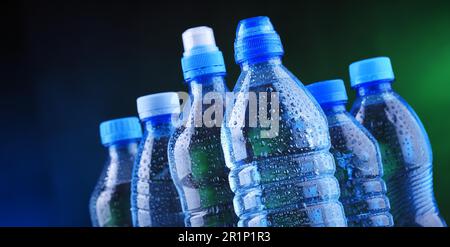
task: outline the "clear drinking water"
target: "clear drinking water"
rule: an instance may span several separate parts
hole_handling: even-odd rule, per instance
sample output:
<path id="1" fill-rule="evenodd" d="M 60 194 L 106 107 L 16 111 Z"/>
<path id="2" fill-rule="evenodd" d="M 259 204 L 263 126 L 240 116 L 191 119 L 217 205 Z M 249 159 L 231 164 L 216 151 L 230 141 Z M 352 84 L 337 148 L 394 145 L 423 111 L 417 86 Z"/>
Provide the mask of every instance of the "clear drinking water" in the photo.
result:
<path id="1" fill-rule="evenodd" d="M 159 93 L 140 97 L 137 101 L 139 115 L 145 127 L 144 133 L 136 160 L 133 172 L 131 201 L 132 209 L 133 225 L 141 227 L 169 227 L 184 226 L 180 200 L 170 174 L 167 153 L 168 142 L 171 134 L 173 133 L 176 123 L 172 121 L 174 114 L 178 114 L 180 111 L 179 101 L 177 93 Z"/>
<path id="2" fill-rule="evenodd" d="M 102 173 L 94 190 L 90 199 L 90 213 L 93 226 L 102 227 L 127 227 L 132 226 L 130 207 L 130 184 L 133 165 L 138 149 L 138 144 L 142 135 L 141 127 L 138 119 L 134 117 L 118 119 L 103 122 L 100 126 L 100 131 L 102 143 L 108 150 L 108 157 Z"/>
<path id="3" fill-rule="evenodd" d="M 386 195 L 386 185 L 382 178 L 383 170 L 381 155 L 377 142 L 373 136 L 351 115 L 346 110 L 347 96 L 344 84 L 342 80 L 329 80 L 315 83 L 307 86 L 307 88 L 320 104 L 327 117 L 331 140 L 331 147 L 330 151 L 334 156 L 336 163 L 336 176 L 339 180 L 341 192 L 340 201 L 343 203 L 349 226 L 356 227 L 381 227 L 393 226 L 393 219 L 391 214 L 389 213 L 390 207 L 389 201 Z"/>
<path id="4" fill-rule="evenodd" d="M 389 58 L 385 57 L 378 57 L 357 62 L 350 65 L 350 74 L 352 87 L 357 91 L 357 97 L 353 105 L 351 112 L 360 123 L 367 128 L 378 141 L 382 154 L 384 170 L 384 179 L 387 184 L 388 194 L 391 204 L 391 211 L 396 226 L 446 226 L 445 222 L 441 217 L 433 194 L 432 165 L 432 152 L 428 137 L 422 124 L 418 117 L 411 107 L 392 89 L 391 84 L 394 80 L 394 75 Z"/>
<path id="5" fill-rule="evenodd" d="M 169 142 L 168 153 L 172 177 L 176 186 L 181 200 L 186 226 L 235 226 L 237 222 L 236 216 L 233 211 L 232 194 L 228 184 L 227 171 L 220 142 L 220 122 L 204 118 L 212 104 L 203 104 L 207 94 L 212 93 L 222 97 L 228 91 L 225 84 L 225 68 L 223 58 L 215 43 L 212 29 L 204 26 L 190 29 L 183 33 L 183 41 L 185 52 L 182 61 L 184 76 L 189 86 L 190 110 L 183 115 L 184 124 L 180 125 L 175 131 Z M 217 107 L 223 109 L 224 103 L 218 103 Z"/>
<path id="6" fill-rule="evenodd" d="M 241 67 L 242 71 L 234 89 L 236 98 L 233 107 L 227 110 L 226 120 L 222 130 L 222 145 L 224 149 L 227 165 L 231 170 L 229 176 L 231 188 L 235 194 L 234 201 L 235 212 L 240 217 L 239 226 L 347 226 L 343 208 L 339 200 L 339 184 L 334 176 L 335 168 L 333 157 L 329 152 L 330 142 L 326 119 L 319 106 L 296 77 L 291 74 L 282 64 L 283 49 L 278 35 L 267 17 L 256 17 L 243 20 L 238 25 L 235 46 L 235 60 Z M 265 96 L 258 93 L 267 93 L 268 104 L 258 101 L 258 114 L 273 117 L 279 111 L 279 121 L 272 122 L 279 125 L 279 130 L 270 132 L 270 127 L 262 126 L 260 121 L 256 127 L 250 127 L 249 121 L 252 114 L 249 105 L 251 92 L 256 92 L 259 100 Z M 275 101 L 278 94 L 279 104 Z M 275 137 L 269 134 L 276 133 Z"/>

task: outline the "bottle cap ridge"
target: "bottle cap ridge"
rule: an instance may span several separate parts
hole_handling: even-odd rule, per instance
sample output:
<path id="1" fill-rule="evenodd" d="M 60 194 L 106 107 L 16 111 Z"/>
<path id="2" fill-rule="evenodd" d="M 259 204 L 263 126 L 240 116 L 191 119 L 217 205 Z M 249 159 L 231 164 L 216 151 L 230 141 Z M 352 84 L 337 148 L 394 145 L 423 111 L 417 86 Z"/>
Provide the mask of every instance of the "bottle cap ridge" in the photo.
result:
<path id="1" fill-rule="evenodd" d="M 141 125 L 138 118 L 134 117 L 128 117 L 124 118 L 115 119 L 103 122 L 99 125 L 100 131 L 100 135 L 102 144 L 106 145 L 121 141 L 133 139 L 140 139 L 142 136 L 142 130 Z"/>
<path id="2" fill-rule="evenodd" d="M 379 81 L 390 80 L 394 80 L 395 78 L 390 59 L 387 57 L 376 57 L 373 58 L 362 60 L 352 63 L 349 67 L 350 79 L 351 87 L 354 88 L 362 84 L 370 82 Z"/>

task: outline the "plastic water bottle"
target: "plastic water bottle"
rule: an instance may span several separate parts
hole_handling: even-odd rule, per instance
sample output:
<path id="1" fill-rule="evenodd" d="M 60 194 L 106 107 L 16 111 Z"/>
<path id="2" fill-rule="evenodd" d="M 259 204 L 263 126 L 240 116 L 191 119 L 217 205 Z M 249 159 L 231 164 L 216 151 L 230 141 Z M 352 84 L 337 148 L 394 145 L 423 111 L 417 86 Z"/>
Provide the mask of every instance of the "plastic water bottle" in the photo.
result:
<path id="1" fill-rule="evenodd" d="M 284 53 L 281 42 L 268 17 L 255 17 L 243 20 L 238 24 L 235 45 L 235 58 L 242 71 L 234 90 L 235 100 L 232 108 L 227 110 L 225 122 L 222 128 L 222 145 L 224 149 L 227 165 L 231 170 L 229 176 L 231 188 L 235 194 L 234 201 L 235 212 L 240 217 L 239 226 L 347 226 L 342 205 L 338 200 L 340 192 L 338 181 L 334 176 L 335 166 L 333 156 L 329 153 L 330 141 L 326 118 L 320 107 L 298 79 L 282 65 L 281 57 Z M 254 112 L 250 106 L 254 100 L 253 93 L 258 97 L 258 126 L 251 127 Z M 270 128 L 260 118 L 269 114 L 274 121 Z M 275 116 L 279 112 L 279 119 Z"/>
<path id="2" fill-rule="evenodd" d="M 131 199 L 133 225 L 141 227 L 169 227 L 184 226 L 180 201 L 175 187 L 171 178 L 167 155 L 168 141 L 175 127 L 176 123 L 173 119 L 178 119 L 178 115 L 180 111 L 179 99 L 177 93 L 169 92 L 144 96 L 137 99 L 137 105 L 139 116 L 144 125 L 144 135 L 140 145 L 133 172 Z"/>
<path id="3" fill-rule="evenodd" d="M 341 192 L 340 200 L 344 206 L 345 212 L 349 226 L 356 227 L 382 227 L 393 226 L 393 219 L 391 214 L 389 213 L 390 207 L 389 201 L 386 195 L 386 185 L 382 178 L 383 172 L 383 168 L 380 151 L 376 140 L 353 116 L 348 113 L 345 106 L 347 102 L 347 96 L 343 80 L 330 80 L 315 83 L 307 86 L 307 88 L 316 99 L 324 111 L 327 117 L 331 140 L 331 150 L 336 162 L 336 176 L 339 180 Z"/>
<path id="4" fill-rule="evenodd" d="M 396 226 L 445 226 L 446 224 L 439 214 L 433 192 L 432 169 L 432 152 L 428 137 L 420 120 L 411 107 L 392 89 L 391 84 L 394 80 L 394 75 L 389 57 L 378 57 L 356 62 L 349 66 L 351 85 L 357 92 L 357 97 L 353 105 L 351 112 L 359 122 L 367 128 L 378 141 L 382 154 L 384 170 L 384 179 L 387 183 L 388 195 L 391 205 L 391 211 Z"/>
<path id="5" fill-rule="evenodd" d="M 233 226 L 238 222 L 233 210 L 232 200 L 233 196 L 228 184 L 227 171 L 220 142 L 220 126 L 222 121 L 220 115 L 213 118 L 208 117 L 208 109 L 214 105 L 208 103 L 208 96 L 218 96 L 223 97 L 227 90 L 224 78 L 226 72 L 223 57 L 216 45 L 212 29 L 208 27 L 197 27 L 186 30 L 182 35 L 184 48 L 184 54 L 182 60 L 182 66 L 185 80 L 189 86 L 189 95 L 190 101 L 187 105 L 188 111 L 183 111 L 183 124 L 176 129 L 169 142 L 168 151 L 172 177 L 177 188 L 182 204 L 186 226 Z M 223 109 L 225 103 L 215 102 L 217 109 Z"/>
<path id="6" fill-rule="evenodd" d="M 142 130 L 138 118 L 134 117 L 128 117 L 107 121 L 100 124 L 100 130 L 101 142 L 108 150 L 108 159 L 90 200 L 90 213 L 93 226 L 104 227 L 127 227 L 132 226 L 130 207 L 130 188 L 131 176 L 133 165 L 138 149 L 138 144 L 142 136 Z"/>

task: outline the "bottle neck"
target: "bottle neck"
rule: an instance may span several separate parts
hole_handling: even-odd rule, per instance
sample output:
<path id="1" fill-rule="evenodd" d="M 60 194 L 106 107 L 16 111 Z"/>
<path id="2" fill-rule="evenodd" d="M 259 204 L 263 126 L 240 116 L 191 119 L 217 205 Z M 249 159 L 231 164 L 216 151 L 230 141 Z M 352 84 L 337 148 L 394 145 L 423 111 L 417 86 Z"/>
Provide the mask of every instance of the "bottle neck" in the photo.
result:
<path id="1" fill-rule="evenodd" d="M 133 139 L 131 140 L 125 140 L 118 142 L 110 144 L 107 148 L 108 148 L 109 155 L 111 160 L 115 160 L 127 158 L 131 156 L 133 156 L 137 154 L 138 150 L 138 146 L 139 140 L 137 139 Z"/>
<path id="2" fill-rule="evenodd" d="M 213 92 L 218 93 L 223 95 L 224 93 L 228 91 L 228 90 L 225 83 L 225 79 L 223 74 L 213 74 L 211 75 L 207 75 L 194 78 L 193 80 L 188 82 L 189 84 L 189 94 L 194 97 L 194 100 L 197 99 L 201 100 L 205 94 Z"/>
<path id="3" fill-rule="evenodd" d="M 246 60 L 240 64 L 242 71 L 247 71 L 252 70 L 263 67 L 271 67 L 278 66 L 282 65 L 282 61 L 281 56 L 276 55 L 278 56 L 271 56 L 259 57 L 252 59 Z"/>
<path id="4" fill-rule="evenodd" d="M 357 97 L 361 97 L 369 95 L 378 94 L 389 92 L 392 92 L 391 80 L 387 81 L 379 81 L 371 82 L 363 84 L 356 89 L 357 93 Z"/>
<path id="5" fill-rule="evenodd" d="M 332 115 L 346 112 L 346 101 L 340 101 L 338 102 L 333 102 L 329 103 L 321 104 L 321 107 L 326 115 Z"/>
<path id="6" fill-rule="evenodd" d="M 171 114 L 165 114 L 163 115 L 154 116 L 144 120 L 145 127 L 146 131 L 147 131 L 153 135 L 162 136 L 169 136 L 172 132 L 176 124 L 172 121 L 177 117 Z"/>

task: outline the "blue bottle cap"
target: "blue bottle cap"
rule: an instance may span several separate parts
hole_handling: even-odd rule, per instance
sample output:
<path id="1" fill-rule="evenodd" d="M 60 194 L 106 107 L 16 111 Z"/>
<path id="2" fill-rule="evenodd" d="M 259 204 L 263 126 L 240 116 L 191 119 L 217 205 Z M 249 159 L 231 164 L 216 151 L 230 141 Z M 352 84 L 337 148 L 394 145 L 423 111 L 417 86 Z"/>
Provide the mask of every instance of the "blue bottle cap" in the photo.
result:
<path id="1" fill-rule="evenodd" d="M 236 32 L 236 37 L 234 45 L 235 49 L 235 59 L 237 64 L 239 64 L 246 60 L 257 58 L 263 58 L 267 56 L 272 56 L 277 55 L 282 56 L 284 53 L 283 47 L 279 36 L 275 30 L 269 18 L 265 16 L 260 16 L 241 20 L 239 23 Z"/>
<path id="2" fill-rule="evenodd" d="M 394 80 L 395 78 L 390 59 L 387 57 L 377 57 L 358 61 L 350 64 L 349 68 L 351 87 L 354 88 L 361 84 L 377 81 Z"/>
<path id="3" fill-rule="evenodd" d="M 211 28 L 204 26 L 191 28 L 182 33 L 182 37 L 184 49 L 183 57 L 181 60 L 182 68 L 185 81 L 190 81 L 194 78 L 199 76 L 216 73 L 225 74 L 226 72 L 223 56 L 221 52 L 216 45 L 213 31 Z"/>
<path id="4" fill-rule="evenodd" d="M 348 99 L 346 92 L 345 86 L 343 80 L 339 79 L 330 80 L 322 81 L 311 84 L 305 87 L 309 90 L 309 92 L 312 94 L 319 104 L 323 104 L 342 101 L 347 101 Z"/>
<path id="5" fill-rule="evenodd" d="M 178 94 L 174 92 L 166 92 L 162 93 L 151 94 L 137 98 L 137 108 L 140 119 L 144 119 L 155 116 L 159 115 L 179 113 L 180 111 L 180 104 Z"/>
<path id="6" fill-rule="evenodd" d="M 121 141 L 133 139 L 140 139 L 142 136 L 142 131 L 140 123 L 138 118 L 134 117 L 123 118 L 115 119 L 103 122 L 100 125 L 100 135 L 102 144 L 106 146 L 106 145 Z"/>

